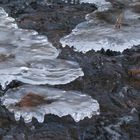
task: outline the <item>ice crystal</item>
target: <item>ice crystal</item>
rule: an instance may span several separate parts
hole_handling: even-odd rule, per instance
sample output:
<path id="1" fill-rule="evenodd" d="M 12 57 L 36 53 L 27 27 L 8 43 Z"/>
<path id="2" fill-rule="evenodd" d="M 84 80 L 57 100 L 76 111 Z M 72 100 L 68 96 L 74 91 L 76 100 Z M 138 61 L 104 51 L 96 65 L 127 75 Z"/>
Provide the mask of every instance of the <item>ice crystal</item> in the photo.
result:
<path id="1" fill-rule="evenodd" d="M 97 51 L 102 49 L 107 50 L 109 49 L 114 51 L 118 51 L 122 52 L 122 51 L 135 45 L 139 45 L 140 43 L 140 23 L 139 21 L 140 17 L 140 13 L 138 12 L 134 12 L 135 8 L 131 6 L 127 6 L 129 7 L 123 10 L 125 11 L 122 11 L 124 15 L 124 19 L 122 21 L 122 26 L 119 30 L 115 28 L 114 27 L 116 19 L 120 13 L 119 10 L 111 8 L 103 8 L 104 10 L 98 9 L 100 10 L 94 11 L 94 12 L 87 15 L 86 16 L 86 21 L 77 25 L 75 29 L 68 35 L 64 37 L 60 40 L 61 44 L 65 47 L 67 45 L 71 47 L 72 46 L 78 51 L 82 52 L 86 52 L 93 49 L 93 50 Z"/>
<path id="2" fill-rule="evenodd" d="M 1 98 L 2 103 L 9 111 L 14 113 L 15 118 L 18 122 L 18 119 L 19 121 L 21 116 L 24 120 L 26 124 L 27 123 L 31 122 L 33 117 L 37 119 L 39 123 L 40 122 L 43 122 L 45 114 L 52 114 L 56 115 L 60 117 L 69 115 L 77 122 L 84 119 L 86 117 L 90 118 L 94 115 L 98 115 L 99 113 L 99 106 L 98 102 L 90 97 L 90 96 L 73 91 L 67 91 L 39 86 L 23 85 L 25 86 L 20 87 L 16 89 L 8 90 L 5 95 Z M 37 100 L 34 98 L 39 98 L 40 100 L 41 101 L 36 104 L 38 105 L 32 106 L 34 105 L 28 102 L 28 101 L 29 95 L 32 96 L 35 94 L 33 98 L 30 99 L 32 103 L 32 99 Z M 29 103 L 25 105 L 25 103 L 21 106 L 18 104 L 22 102 L 21 101 L 27 102 Z M 47 104 L 47 100 L 52 100 L 52 102 L 48 103 Z M 43 102 L 43 103 L 40 102 L 44 101 Z M 46 104 L 45 102 L 46 99 Z M 34 103 L 36 102 L 35 100 Z"/>

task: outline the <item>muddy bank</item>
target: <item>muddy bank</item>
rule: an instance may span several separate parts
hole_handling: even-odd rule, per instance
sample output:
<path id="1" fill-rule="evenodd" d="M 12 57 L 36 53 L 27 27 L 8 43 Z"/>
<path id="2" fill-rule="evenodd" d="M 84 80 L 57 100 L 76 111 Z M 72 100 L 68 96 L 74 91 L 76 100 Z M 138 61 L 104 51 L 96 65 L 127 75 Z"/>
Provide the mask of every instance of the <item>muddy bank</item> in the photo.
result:
<path id="1" fill-rule="evenodd" d="M 124 51 L 123 53 L 109 51 L 105 52 L 104 50 L 97 52 L 91 51 L 85 54 L 79 53 L 68 47 L 62 48 L 59 42 L 59 39 L 70 32 L 76 25 L 84 20 L 85 14 L 92 12 L 96 9 L 93 5 L 88 4 L 82 5 L 70 5 L 62 3 L 57 3 L 48 7 L 43 1 L 36 1 L 32 0 L 27 2 L 26 0 L 20 1 L 6 1 L 0 1 L 0 6 L 4 7 L 10 16 L 14 17 L 21 28 L 33 29 L 38 31 L 41 34 L 47 35 L 49 39 L 55 46 L 61 50 L 59 58 L 63 58 L 68 60 L 72 60 L 78 62 L 84 71 L 85 76 L 78 79 L 64 86 L 54 86 L 67 90 L 77 90 L 90 95 L 99 101 L 101 109 L 101 115 L 92 117 L 91 119 L 86 119 L 78 123 L 75 123 L 70 116 L 61 118 L 51 115 L 47 115 L 43 124 L 40 124 L 34 119 L 32 123 L 28 124 L 24 124 L 23 119 L 19 122 L 15 122 L 13 115 L 6 110 L 3 106 L 0 106 L 0 139 L 5 140 L 37 140 L 35 139 L 44 140 L 93 140 L 91 139 L 100 140 L 139 140 L 140 138 L 140 80 L 135 71 L 140 69 L 140 50 L 136 48 Z M 22 83 L 15 82 L 8 87 L 14 87 L 19 85 Z M 1 95 L 5 93 L 2 91 Z"/>

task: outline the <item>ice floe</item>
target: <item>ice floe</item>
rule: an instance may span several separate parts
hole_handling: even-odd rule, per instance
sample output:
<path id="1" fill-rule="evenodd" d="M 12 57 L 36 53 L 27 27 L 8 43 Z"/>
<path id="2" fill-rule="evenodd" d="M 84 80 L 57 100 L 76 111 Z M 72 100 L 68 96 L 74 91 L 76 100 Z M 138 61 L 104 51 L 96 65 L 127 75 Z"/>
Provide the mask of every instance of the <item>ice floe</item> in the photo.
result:
<path id="1" fill-rule="evenodd" d="M 2 103 L 9 111 L 14 113 L 15 118 L 18 122 L 18 119 L 19 121 L 21 116 L 24 120 L 26 124 L 27 123 L 31 122 L 33 117 L 37 119 L 39 123 L 40 122 L 43 122 L 45 114 L 53 114 L 58 116 L 61 117 L 69 115 L 77 122 L 84 119 L 86 117 L 90 118 L 94 115 L 99 115 L 99 106 L 98 102 L 90 97 L 90 96 L 73 91 L 67 91 L 51 88 L 44 87 L 40 86 L 25 85 L 16 89 L 12 89 L 7 91 L 5 95 L 1 98 Z M 22 100 L 22 105 L 21 103 Z"/>
<path id="2" fill-rule="evenodd" d="M 28 69 L 24 72 L 21 73 L 17 78 L 17 80 L 22 81 L 22 82 L 31 84 L 36 85 L 46 84 L 53 85 L 65 84 L 69 83 L 74 80 L 80 76 L 82 76 L 85 74 L 82 71 L 82 70 L 76 62 L 73 62 L 60 59 L 53 59 L 55 60 L 50 60 L 36 61 L 30 62 L 28 63 L 29 67 L 27 67 Z"/>
<path id="3" fill-rule="evenodd" d="M 8 84 L 14 80 L 21 81 L 21 82 L 30 84 L 37 85 L 47 84 L 54 85 L 65 84 L 70 82 L 74 80 L 80 76 L 83 76 L 84 74 L 82 71 L 82 70 L 76 62 L 73 62 L 60 59 L 45 59 L 47 60 L 37 61 L 30 61 L 26 64 L 21 64 L 17 62 L 15 61 L 17 60 L 0 62 L 0 82 L 3 89 L 5 89 Z"/>
<path id="4" fill-rule="evenodd" d="M 139 12 L 135 12 L 135 7 L 131 6 L 132 4 L 131 2 L 131 5 L 127 7 L 123 10 L 122 11 L 111 7 L 110 8 L 106 8 L 103 10 L 97 10 L 94 12 L 87 15 L 86 16 L 86 21 L 77 25 L 75 29 L 72 30 L 72 33 L 62 38 L 60 41 L 63 47 L 67 45 L 71 47 L 73 46 L 77 52 L 78 51 L 79 51 L 84 53 L 88 51 L 93 49 L 93 50 L 97 51 L 102 49 L 107 50 L 109 49 L 114 51 L 118 51 L 122 52 L 122 51 L 135 45 L 139 45 L 140 43 L 140 14 Z M 122 12 L 124 17 L 122 20 L 122 27 L 119 29 L 114 28 L 114 26 L 118 16 L 120 15 L 120 12 Z"/>
<path id="5" fill-rule="evenodd" d="M 8 17 L 8 15 L 4 10 L 4 9 L 0 7 L 0 27 L 11 28 L 18 28 L 17 24 L 15 23 L 15 19 L 14 19 L 10 17 Z"/>
<path id="6" fill-rule="evenodd" d="M 70 82 L 74 80 L 80 76 L 84 75 L 81 68 L 80 67 L 76 62 L 72 62 L 64 60 L 56 59 L 59 54 L 59 50 L 56 49 L 48 40 L 46 36 L 40 35 L 35 31 L 33 30 L 19 29 L 13 18 L 9 17 L 7 13 L 5 12 L 3 8 L 0 8 L 0 83 L 3 89 L 5 89 L 8 84 L 14 80 L 17 80 L 22 82 L 36 85 L 45 84 L 55 85 L 56 84 L 65 84 Z"/>

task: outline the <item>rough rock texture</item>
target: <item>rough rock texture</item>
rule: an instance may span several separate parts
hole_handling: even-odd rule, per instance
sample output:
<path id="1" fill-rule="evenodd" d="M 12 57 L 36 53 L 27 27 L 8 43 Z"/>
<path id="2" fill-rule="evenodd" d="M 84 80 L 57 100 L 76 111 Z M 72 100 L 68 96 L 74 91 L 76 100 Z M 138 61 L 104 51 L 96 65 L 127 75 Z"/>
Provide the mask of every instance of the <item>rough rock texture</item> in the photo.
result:
<path id="1" fill-rule="evenodd" d="M 102 50 L 98 52 L 91 51 L 85 54 L 74 52 L 70 47 L 62 48 L 59 42 L 58 42 L 61 37 L 67 34 L 79 23 L 84 21 L 84 15 L 91 12 L 95 9 L 93 5 L 85 4 L 87 5 L 71 5 L 59 3 L 50 6 L 46 6 L 45 1 L 38 0 L 37 2 L 30 0 L 6 0 L 4 1 L 0 0 L 0 6 L 4 7 L 10 15 L 16 19 L 20 27 L 37 30 L 41 34 L 47 35 L 49 39 L 56 47 L 61 49 L 61 53 L 59 57 L 78 62 L 83 69 L 85 76 L 74 81 L 64 86 L 54 86 L 67 90 L 76 90 L 87 93 L 99 101 L 101 108 L 101 115 L 84 120 L 78 123 L 74 122 L 70 116 L 61 118 L 51 115 L 47 115 L 44 123 L 40 124 L 34 119 L 31 124 L 24 124 L 22 118 L 19 123 L 14 120 L 13 114 L 9 113 L 3 106 L 0 106 L 0 139 L 5 140 L 75 140 L 139 140 L 140 138 L 140 80 L 135 78 L 134 74 L 130 75 L 129 70 L 135 67 L 140 67 L 140 50 L 134 48 L 130 50 L 126 50 L 121 54 L 116 52 L 106 51 Z M 14 87 L 19 85 L 21 83 L 13 82 L 9 87 Z M 1 91 L 0 95 L 4 95 L 4 91 Z"/>

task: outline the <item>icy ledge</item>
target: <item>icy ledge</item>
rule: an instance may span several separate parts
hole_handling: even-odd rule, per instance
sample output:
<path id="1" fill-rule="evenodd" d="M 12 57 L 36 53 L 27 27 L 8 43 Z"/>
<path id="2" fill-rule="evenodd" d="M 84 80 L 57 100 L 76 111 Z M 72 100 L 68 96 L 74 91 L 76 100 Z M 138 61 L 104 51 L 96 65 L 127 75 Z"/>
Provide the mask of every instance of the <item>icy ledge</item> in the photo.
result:
<path id="1" fill-rule="evenodd" d="M 10 17 L 8 17 L 8 15 L 1 7 L 0 10 L 0 83 L 3 89 L 5 89 L 8 84 L 14 80 L 17 80 L 22 82 L 25 83 L 36 85 L 41 85 L 48 84 L 52 85 L 59 84 L 65 84 L 70 82 L 81 76 L 85 75 L 79 65 L 75 62 L 68 61 L 60 59 L 56 59 L 59 54 L 59 50 L 56 49 L 48 40 L 46 36 L 40 35 L 35 31 L 31 30 L 27 30 L 18 28 L 17 24 L 16 24 L 14 19 Z"/>
<path id="2" fill-rule="evenodd" d="M 45 113 L 46 114 L 53 114 L 58 116 L 61 117 L 69 115 L 77 122 L 84 119 L 86 117 L 90 118 L 94 115 L 99 115 L 99 106 L 98 102 L 90 97 L 90 96 L 73 91 L 67 91 L 50 88 L 38 86 L 24 85 L 24 86 L 14 89 L 8 90 L 5 95 L 1 97 L 2 105 L 3 105 L 11 112 L 13 112 L 15 117 L 16 121 L 20 120 L 20 116 L 24 119 L 25 123 L 27 123 L 31 122 L 33 117 L 36 118 L 41 124 L 44 120 Z M 32 100 L 34 100 L 34 103 L 36 103 L 35 99 L 27 97 L 26 100 L 26 105 L 24 99 L 24 104 L 20 104 L 20 106 L 16 106 L 28 93 L 34 94 L 38 96 L 38 95 L 44 98 L 43 100 L 44 104 L 42 101 L 36 105 L 35 104 L 34 105 Z M 48 103 L 47 102 L 47 100 L 53 100 Z M 36 97 L 39 98 L 38 101 L 41 100 L 40 97 Z M 28 99 L 31 101 L 27 102 Z"/>
<path id="3" fill-rule="evenodd" d="M 110 5 L 110 3 L 105 0 L 80 0 L 80 3 L 88 3 L 95 4 L 97 7 L 101 7 L 105 5 Z"/>
<path id="4" fill-rule="evenodd" d="M 86 20 L 88 21 L 83 22 L 76 26 L 76 28 L 68 35 L 62 38 L 60 41 L 63 47 L 67 45 L 71 47 L 73 46 L 75 50 L 81 52 L 85 53 L 91 50 L 93 50 L 97 51 L 102 49 L 107 50 L 109 49 L 113 51 L 118 51 L 123 52 L 125 49 L 133 47 L 135 45 L 139 45 L 140 43 L 140 13 L 136 12 L 135 11 L 135 7 L 130 6 L 130 7 L 125 9 L 123 22 L 121 28 L 119 29 L 114 28 L 117 18 L 120 14 L 120 12 L 118 9 L 114 9 L 110 7 L 109 9 L 107 8 L 100 9 L 94 12 L 87 15 L 86 16 Z"/>
<path id="5" fill-rule="evenodd" d="M 21 82 L 36 85 L 42 85 L 47 84 L 52 85 L 56 85 L 69 83 L 74 80 L 80 76 L 83 76 L 84 74 L 82 71 L 82 70 L 76 62 L 73 62 L 60 59 L 53 59 L 55 60 L 50 60 L 34 61 L 30 61 L 26 64 L 22 65 L 21 64 L 16 62 L 15 60 L 0 62 L 0 82 L 3 89 L 5 89 L 8 84 L 14 80 L 21 81 Z"/>
<path id="6" fill-rule="evenodd" d="M 15 22 L 15 19 L 11 18 L 13 17 L 8 17 L 8 15 L 4 10 L 4 9 L 0 7 L 0 45 L 1 43 L 0 50 L 0 55 L 4 53 L 4 55 L 11 54 L 15 57 L 17 61 L 24 62 L 24 61 L 26 62 L 32 60 L 38 60 L 51 59 L 55 59 L 59 54 L 59 50 L 58 50 L 49 42 L 47 37 L 43 35 L 39 35 L 38 32 L 37 32 L 33 30 L 20 29 Z"/>

